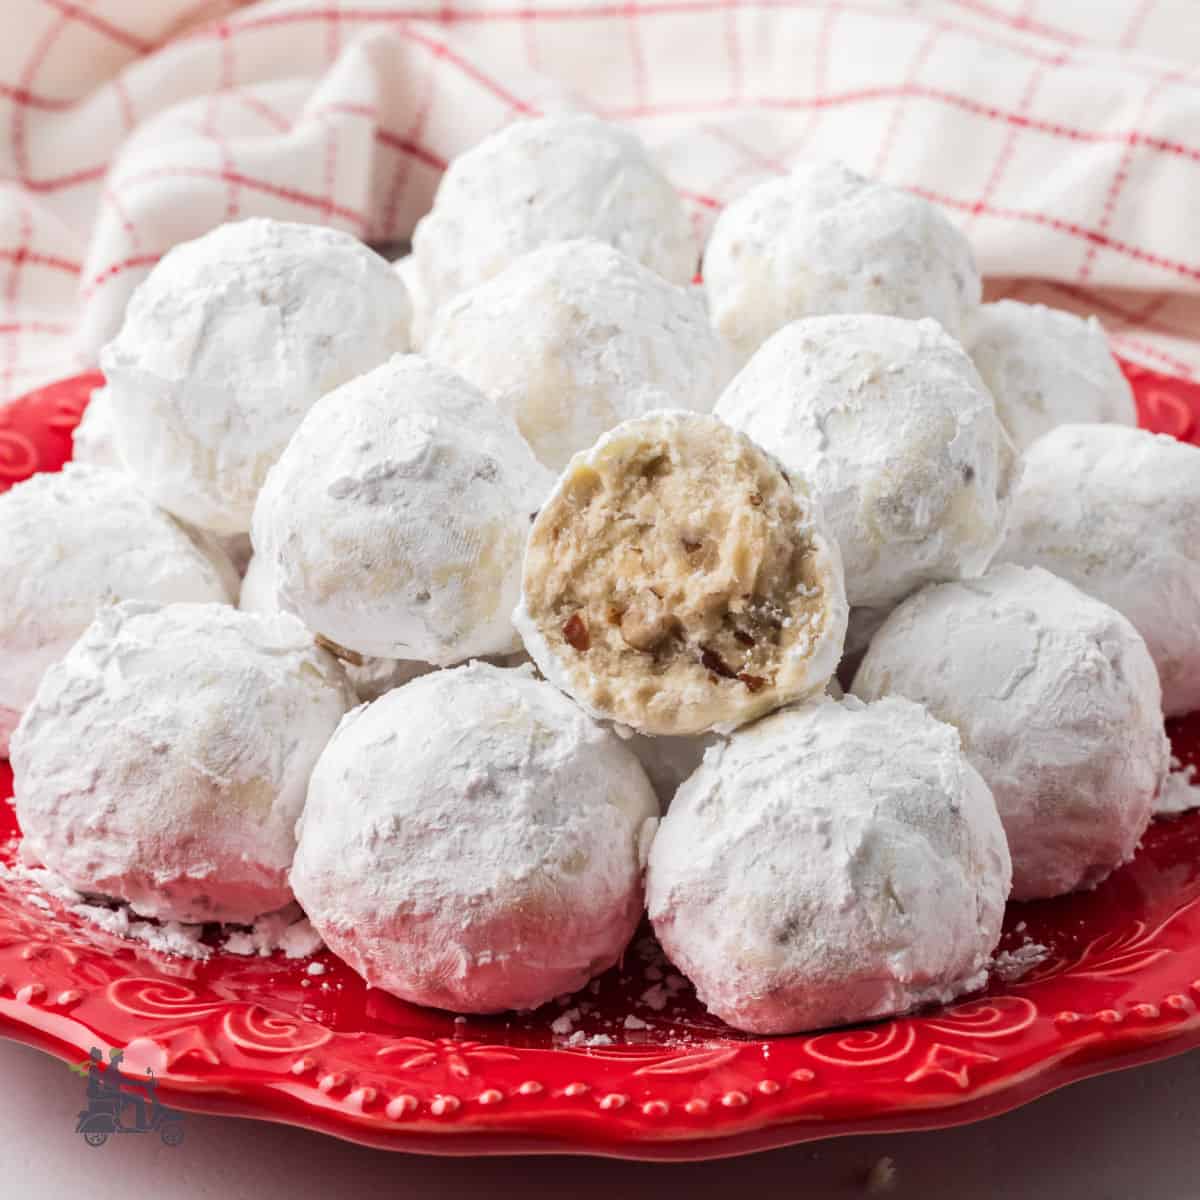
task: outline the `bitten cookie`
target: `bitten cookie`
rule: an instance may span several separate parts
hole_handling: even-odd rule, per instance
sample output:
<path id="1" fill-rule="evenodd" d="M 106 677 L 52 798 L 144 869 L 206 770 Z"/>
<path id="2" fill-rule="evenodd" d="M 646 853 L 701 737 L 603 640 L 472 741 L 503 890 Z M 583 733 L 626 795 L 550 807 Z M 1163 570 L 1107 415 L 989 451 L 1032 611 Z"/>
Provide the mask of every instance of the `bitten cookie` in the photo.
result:
<path id="1" fill-rule="evenodd" d="M 840 657 L 847 616 L 840 557 L 800 477 L 790 479 L 752 442 L 713 417 L 668 410 L 624 423 L 572 459 L 533 523 L 525 553 L 521 604 L 513 618 L 527 649 L 545 676 L 594 714 L 651 734 L 690 734 L 729 729 L 824 689 Z"/>

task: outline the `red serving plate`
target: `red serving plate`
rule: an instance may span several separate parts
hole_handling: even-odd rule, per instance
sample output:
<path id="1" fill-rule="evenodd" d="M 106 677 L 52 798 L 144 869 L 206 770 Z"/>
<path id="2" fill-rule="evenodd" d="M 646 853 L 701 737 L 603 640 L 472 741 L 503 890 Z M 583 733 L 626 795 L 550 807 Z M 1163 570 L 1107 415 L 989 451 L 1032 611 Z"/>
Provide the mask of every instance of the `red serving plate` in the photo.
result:
<path id="1" fill-rule="evenodd" d="M 1179 1053 L 1200 1044 L 1200 811 L 1153 825 L 1136 859 L 1091 893 L 1009 907 L 1002 949 L 1016 949 L 1031 940 L 1049 947 L 1049 957 L 1011 984 L 996 978 L 986 990 L 946 1009 L 849 1030 L 765 1039 L 736 1033 L 705 1013 L 646 936 L 591 990 L 528 1015 L 465 1019 L 411 1006 L 370 989 L 328 951 L 316 956 L 326 973 L 307 975 L 310 961 L 216 955 L 205 961 L 172 958 L 98 931 L 19 881 L 0 881 L 0 1033 L 78 1063 L 93 1046 L 125 1048 L 125 1070 L 154 1069 L 164 1101 L 180 1108 L 282 1121 L 383 1148 L 450 1154 L 566 1152 L 650 1159 L 707 1159 L 839 1134 L 935 1128 L 1003 1112 L 1076 1079 Z M 36 469 L 57 470 L 69 455 L 69 434 L 99 377 L 66 380 L 0 410 L 0 489 Z M 1200 438 L 1200 386 L 1130 368 L 1145 425 L 1186 438 Z M 1177 756 L 1200 763 L 1200 713 L 1170 725 Z M 19 835 L 10 803 L 0 803 L 0 862 L 12 861 Z M 594 1044 L 567 1045 L 550 1023 L 572 1008 L 581 1010 L 573 1026 Z M 12 792 L 7 764 L 0 763 L 0 797 Z"/>

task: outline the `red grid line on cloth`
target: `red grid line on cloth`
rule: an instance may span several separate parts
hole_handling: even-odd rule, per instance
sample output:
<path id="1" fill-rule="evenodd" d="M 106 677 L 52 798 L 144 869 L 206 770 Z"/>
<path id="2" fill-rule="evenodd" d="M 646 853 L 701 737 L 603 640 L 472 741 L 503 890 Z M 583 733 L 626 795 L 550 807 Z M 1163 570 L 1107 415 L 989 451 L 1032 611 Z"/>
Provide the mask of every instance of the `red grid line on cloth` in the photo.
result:
<path id="1" fill-rule="evenodd" d="M 976 201 L 964 201 L 915 184 L 905 184 L 906 189 L 937 204 L 961 211 L 976 211 L 993 218 L 1041 225 L 1099 245 L 1104 248 L 1167 272 L 1200 283 L 1200 266 L 1165 257 L 1087 227 L 1040 212 L 983 205 Z"/>
<path id="2" fill-rule="evenodd" d="M 1104 199 L 1099 226 L 1099 233 L 1107 234 L 1115 215 L 1118 201 L 1131 172 L 1135 152 L 1142 143 L 1131 135 L 1127 141 Z M 1184 77 L 1184 71 L 1165 73 L 1145 92 L 1135 120 L 1135 126 L 1145 120 L 1152 104 L 1165 87 L 1176 79 Z M 1086 249 L 1078 274 L 1078 279 L 1082 284 L 1088 280 L 1099 248 L 1099 243 L 1094 243 Z"/>
<path id="3" fill-rule="evenodd" d="M 218 88 L 208 98 L 202 132 L 205 137 L 215 144 L 221 159 L 223 172 L 228 176 L 232 176 L 235 166 L 231 149 L 227 139 L 219 131 L 217 117 L 222 101 L 232 91 L 235 72 L 234 53 L 231 39 L 227 36 L 220 39 L 220 80 Z M 240 190 L 237 184 L 228 182 L 224 220 L 232 221 L 238 216 L 240 209 Z"/>
<path id="4" fill-rule="evenodd" d="M 155 48 L 154 44 L 138 37 L 127 29 L 117 26 L 100 15 L 71 0 L 42 0 L 47 6 L 58 11 L 66 17 L 88 27 L 118 44 L 132 50 L 141 55 L 149 54 Z"/>
<path id="5" fill-rule="evenodd" d="M 919 76 L 927 63 L 937 43 L 946 31 L 945 25 L 939 21 L 932 24 L 916 53 L 911 60 L 880 141 L 872 173 L 878 177 L 884 174 L 903 121 L 908 99 L 916 94 Z"/>
<path id="6" fill-rule="evenodd" d="M 16 313 L 17 302 L 20 294 L 20 279 L 28 260 L 27 251 L 33 232 L 33 216 L 28 202 L 22 200 L 19 236 L 19 248 L 10 263 L 4 298 L 5 317 Z M 20 323 L 14 320 L 4 334 L 4 365 L 0 380 L 1 394 L 10 394 L 14 372 L 18 359 L 18 347 L 21 331 Z"/>
<path id="7" fill-rule="evenodd" d="M 1016 16 L 999 9 L 983 0 L 949 0 L 949 2 L 962 9 L 998 22 L 1020 32 L 1028 33 L 1072 45 L 1082 44 L 1083 39 L 1069 31 L 1041 22 L 1034 21 L 1028 13 L 1031 6 L 1027 6 L 1025 15 Z"/>
<path id="8" fill-rule="evenodd" d="M 978 205 L 982 208 L 989 204 L 1014 155 L 1018 140 L 1020 126 L 1013 122 L 1006 132 L 1003 143 L 979 197 Z M 1044 64 L 1034 64 L 1018 105 L 1017 114 L 1023 116 L 1027 114 L 1047 69 Z M 966 227 L 968 230 L 978 217 L 978 211 L 973 210 L 966 215 Z"/>
<path id="9" fill-rule="evenodd" d="M 391 236 L 395 228 L 400 203 L 411 176 L 413 162 L 417 160 L 444 170 L 445 164 L 435 156 L 423 157 L 417 151 L 426 126 L 436 92 L 434 64 L 430 61 L 423 77 L 421 96 L 408 129 L 402 135 L 395 135 L 383 130 L 377 130 L 377 140 L 393 149 L 401 152 L 396 161 L 383 211 L 382 221 L 385 236 Z"/>
<path id="10" fill-rule="evenodd" d="M 79 298 L 84 301 L 90 298 L 100 287 L 130 270 L 152 266 L 160 260 L 164 252 L 156 254 L 144 254 L 131 257 L 119 262 L 110 264 L 80 289 Z"/>
<path id="11" fill-rule="evenodd" d="M 69 14 L 60 13 L 58 19 L 47 28 L 34 48 L 21 73 L 16 90 L 21 93 L 30 92 L 36 75 L 49 53 L 54 43 L 70 23 L 72 18 Z M 19 179 L 23 181 L 30 176 L 26 135 L 26 119 L 29 106 L 24 102 L 14 103 L 10 124 L 10 138 L 14 163 L 17 169 Z"/>
<path id="12" fill-rule="evenodd" d="M 633 84 L 633 92 L 638 104 L 645 105 L 648 92 L 648 79 L 645 60 L 642 48 L 638 22 L 639 10 L 637 3 L 630 2 L 624 8 L 624 15 Z"/>
<path id="13" fill-rule="evenodd" d="M 254 113 L 281 133 L 288 132 L 292 127 L 291 120 L 251 92 L 236 88 L 232 94 L 232 98 L 238 103 Z"/>
<path id="14" fill-rule="evenodd" d="M 29 250 L 25 246 L 19 249 L 0 248 L 0 261 L 12 262 L 18 258 L 30 265 L 77 275 L 83 270 L 82 263 L 60 257 Z"/>
<path id="15" fill-rule="evenodd" d="M 136 118 L 132 101 L 123 76 L 119 74 L 112 79 L 112 86 L 117 99 L 123 125 L 126 134 L 132 132 L 136 125 Z"/>
<path id="16" fill-rule="evenodd" d="M 1130 49 L 1135 47 L 1143 29 L 1152 11 L 1157 6 L 1157 0 L 1141 0 L 1122 35 L 1119 44 L 1121 48 Z"/>
<path id="17" fill-rule="evenodd" d="M 1124 330 L 1111 334 L 1111 340 L 1118 349 L 1124 346 L 1142 355 L 1152 358 L 1188 378 L 1194 378 L 1195 372 L 1191 364 L 1139 338 L 1130 337 Z"/>
<path id="18" fill-rule="evenodd" d="M 730 72 L 730 89 L 732 98 L 737 99 L 742 96 L 744 89 L 744 70 L 738 25 L 739 15 L 739 6 L 735 3 L 731 3 L 726 6 L 724 37 L 726 55 Z"/>
<path id="19" fill-rule="evenodd" d="M 192 178 L 221 181 L 239 186 L 251 191 L 258 191 L 301 207 L 321 210 L 364 228 L 369 223 L 365 213 L 332 202 L 327 199 L 298 189 L 249 176 L 239 171 L 230 171 L 200 166 L 173 165 L 148 169 L 122 178 L 119 182 L 124 189 L 167 178 Z"/>
<path id="20" fill-rule="evenodd" d="M 1098 313 L 1111 317 L 1124 324 L 1168 337 L 1179 338 L 1191 338 L 1195 336 L 1195 330 L 1184 329 L 1156 320 L 1157 312 L 1171 300 L 1170 295 L 1156 296 L 1139 309 L 1131 310 L 1121 305 L 1106 294 L 1057 280 L 1044 280 L 1043 285 L 1079 304 L 1092 306 Z"/>
<path id="21" fill-rule="evenodd" d="M 18 331 L 27 331 L 35 333 L 54 334 L 63 334 L 70 333 L 73 328 L 72 324 L 40 320 L 29 320 L 25 321 L 13 321 L 0 323 L 0 335 L 5 335 Z"/>

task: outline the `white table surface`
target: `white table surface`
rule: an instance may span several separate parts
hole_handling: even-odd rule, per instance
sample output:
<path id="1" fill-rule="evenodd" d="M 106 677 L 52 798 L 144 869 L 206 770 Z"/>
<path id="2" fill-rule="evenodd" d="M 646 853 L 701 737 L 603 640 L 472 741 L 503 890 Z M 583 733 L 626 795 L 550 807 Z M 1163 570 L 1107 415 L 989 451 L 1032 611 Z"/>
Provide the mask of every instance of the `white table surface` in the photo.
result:
<path id="1" fill-rule="evenodd" d="M 1005 1116 L 945 1132 L 840 1139 L 709 1164 L 664 1165 L 563 1158 L 435 1159 L 370 1150 L 298 1130 L 263 1123 L 188 1114 L 184 1145 L 171 1149 L 149 1135 L 118 1138 L 95 1150 L 73 1132 L 76 1113 L 84 1106 L 84 1082 L 59 1062 L 28 1048 L 0 1040 L 0 1075 L 5 1099 L 0 1102 L 0 1196 L 8 1200 L 176 1200 L 241 1200 L 344 1200 L 387 1196 L 389 1200 L 511 1197 L 515 1200 L 632 1200 L 652 1196 L 666 1200 L 849 1197 L 884 1195 L 894 1200 L 1009 1200 L 1196 1200 L 1200 1195 L 1200 1053 L 1078 1084 Z M 867 1189 L 868 1173 L 884 1155 L 895 1161 L 895 1185 L 884 1193 Z"/>

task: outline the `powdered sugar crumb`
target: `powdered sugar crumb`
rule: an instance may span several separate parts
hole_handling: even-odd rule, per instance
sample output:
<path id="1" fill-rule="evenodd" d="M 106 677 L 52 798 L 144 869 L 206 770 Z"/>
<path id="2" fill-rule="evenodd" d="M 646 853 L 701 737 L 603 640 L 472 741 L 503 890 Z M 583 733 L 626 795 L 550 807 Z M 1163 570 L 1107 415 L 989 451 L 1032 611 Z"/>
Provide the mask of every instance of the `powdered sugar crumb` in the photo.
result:
<path id="1" fill-rule="evenodd" d="M 1154 809 L 1154 816 L 1164 816 L 1177 815 L 1200 807 L 1200 786 L 1195 781 L 1198 767 L 1194 764 L 1183 765 L 1177 758 L 1172 757 L 1170 770 Z"/>
<path id="2" fill-rule="evenodd" d="M 1006 983 L 1012 983 L 1019 979 L 1031 969 L 1045 961 L 1051 955 L 1048 946 L 1030 940 L 1012 950 L 1000 951 L 994 955 L 991 965 L 992 973 Z"/>

